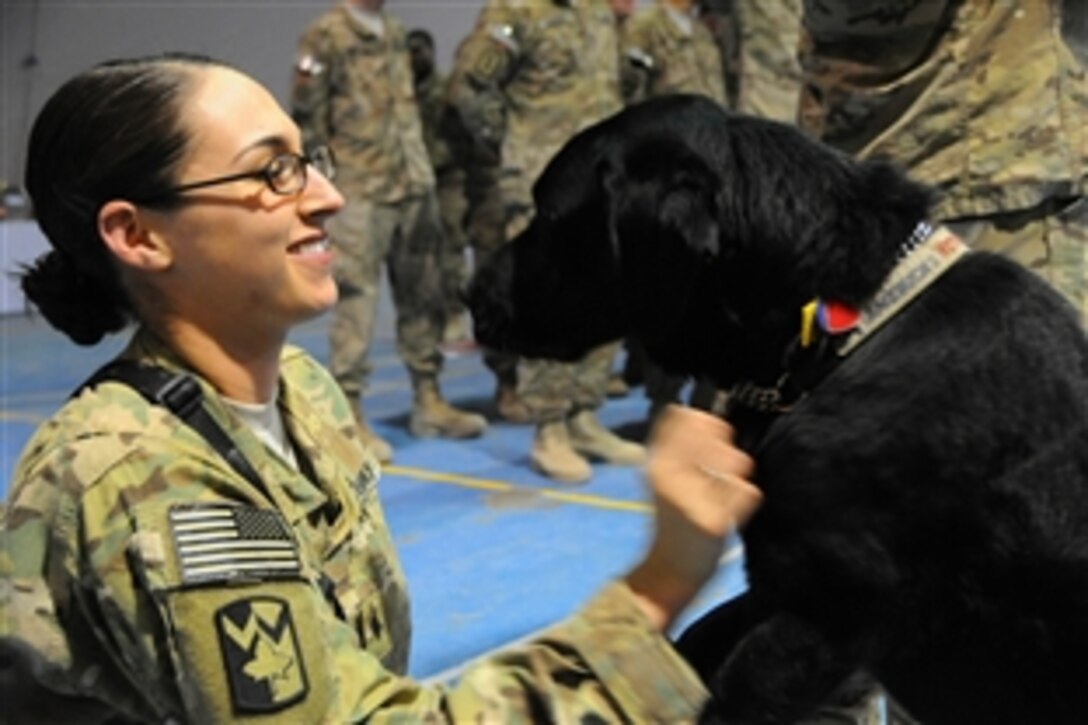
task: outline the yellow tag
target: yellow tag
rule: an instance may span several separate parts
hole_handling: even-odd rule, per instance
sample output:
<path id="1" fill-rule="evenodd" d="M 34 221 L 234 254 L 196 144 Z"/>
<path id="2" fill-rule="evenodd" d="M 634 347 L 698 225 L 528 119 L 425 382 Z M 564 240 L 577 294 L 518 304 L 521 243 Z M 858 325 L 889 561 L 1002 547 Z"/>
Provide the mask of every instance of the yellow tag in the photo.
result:
<path id="1" fill-rule="evenodd" d="M 802 348 L 806 348 L 812 344 L 814 335 L 814 330 L 818 301 L 814 299 L 802 307 L 801 316 L 800 344 Z"/>

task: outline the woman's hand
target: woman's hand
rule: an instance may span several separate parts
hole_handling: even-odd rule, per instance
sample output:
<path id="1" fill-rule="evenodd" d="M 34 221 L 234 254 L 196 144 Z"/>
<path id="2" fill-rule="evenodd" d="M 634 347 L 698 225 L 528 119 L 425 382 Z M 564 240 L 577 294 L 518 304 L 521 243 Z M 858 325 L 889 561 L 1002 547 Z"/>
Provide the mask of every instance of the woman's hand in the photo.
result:
<path id="1" fill-rule="evenodd" d="M 762 500 L 762 494 L 748 479 L 753 470 L 753 462 L 747 454 L 732 445 L 732 428 L 716 416 L 690 408 L 670 406 L 656 425 L 649 445 L 650 455 L 647 470 L 656 512 L 655 534 L 645 558 L 625 579 L 654 626 L 664 631 L 716 570 L 726 536 L 749 519 Z"/>

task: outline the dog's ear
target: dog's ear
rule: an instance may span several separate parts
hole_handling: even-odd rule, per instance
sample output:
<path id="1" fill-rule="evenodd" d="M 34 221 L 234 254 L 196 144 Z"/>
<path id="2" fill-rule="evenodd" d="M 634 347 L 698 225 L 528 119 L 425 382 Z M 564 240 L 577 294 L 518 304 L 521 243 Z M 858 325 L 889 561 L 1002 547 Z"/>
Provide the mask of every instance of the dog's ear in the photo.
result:
<path id="1" fill-rule="evenodd" d="M 671 176 L 665 189 L 660 208 L 660 217 L 663 227 L 672 230 L 685 241 L 687 247 L 703 260 L 710 261 L 716 258 L 720 252 L 719 230 L 713 177 L 705 168 L 680 169 Z"/>
<path id="2" fill-rule="evenodd" d="M 628 224 L 651 222 L 663 238 L 676 237 L 699 259 L 706 261 L 714 260 L 720 254 L 716 178 L 703 161 L 695 157 L 684 147 L 645 149 L 645 156 L 641 153 L 628 155 L 628 165 L 610 157 L 603 159 L 598 169 L 601 187 L 606 200 L 608 232 L 614 255 L 620 256 L 619 235 L 625 219 Z"/>

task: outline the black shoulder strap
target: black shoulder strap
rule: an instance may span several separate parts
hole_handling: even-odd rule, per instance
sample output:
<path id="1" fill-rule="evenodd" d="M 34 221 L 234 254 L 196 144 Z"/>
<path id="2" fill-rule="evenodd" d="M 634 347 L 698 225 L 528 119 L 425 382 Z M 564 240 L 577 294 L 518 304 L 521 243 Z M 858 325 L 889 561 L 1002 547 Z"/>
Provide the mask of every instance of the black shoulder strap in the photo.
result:
<path id="1" fill-rule="evenodd" d="M 125 383 L 139 392 L 152 404 L 164 406 L 198 433 L 242 476 L 263 491 L 268 492 L 261 479 L 230 438 L 202 406 L 203 395 L 199 384 L 189 375 L 182 373 L 172 373 L 160 367 L 141 364 L 133 360 L 115 360 L 101 368 L 71 394 L 73 398 L 86 388 L 93 388 L 102 382 L 113 381 Z"/>

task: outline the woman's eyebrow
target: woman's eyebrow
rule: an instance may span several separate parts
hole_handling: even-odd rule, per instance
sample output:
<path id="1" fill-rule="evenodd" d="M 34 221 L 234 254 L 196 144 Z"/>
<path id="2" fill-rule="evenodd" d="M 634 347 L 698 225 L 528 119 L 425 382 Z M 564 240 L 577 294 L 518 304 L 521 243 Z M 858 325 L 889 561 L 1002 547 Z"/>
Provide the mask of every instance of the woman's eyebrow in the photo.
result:
<path id="1" fill-rule="evenodd" d="M 246 146 L 238 152 L 232 160 L 236 161 L 255 150 L 262 149 L 270 149 L 276 151 L 290 151 L 291 145 L 284 135 L 273 134 L 261 138 Z"/>

